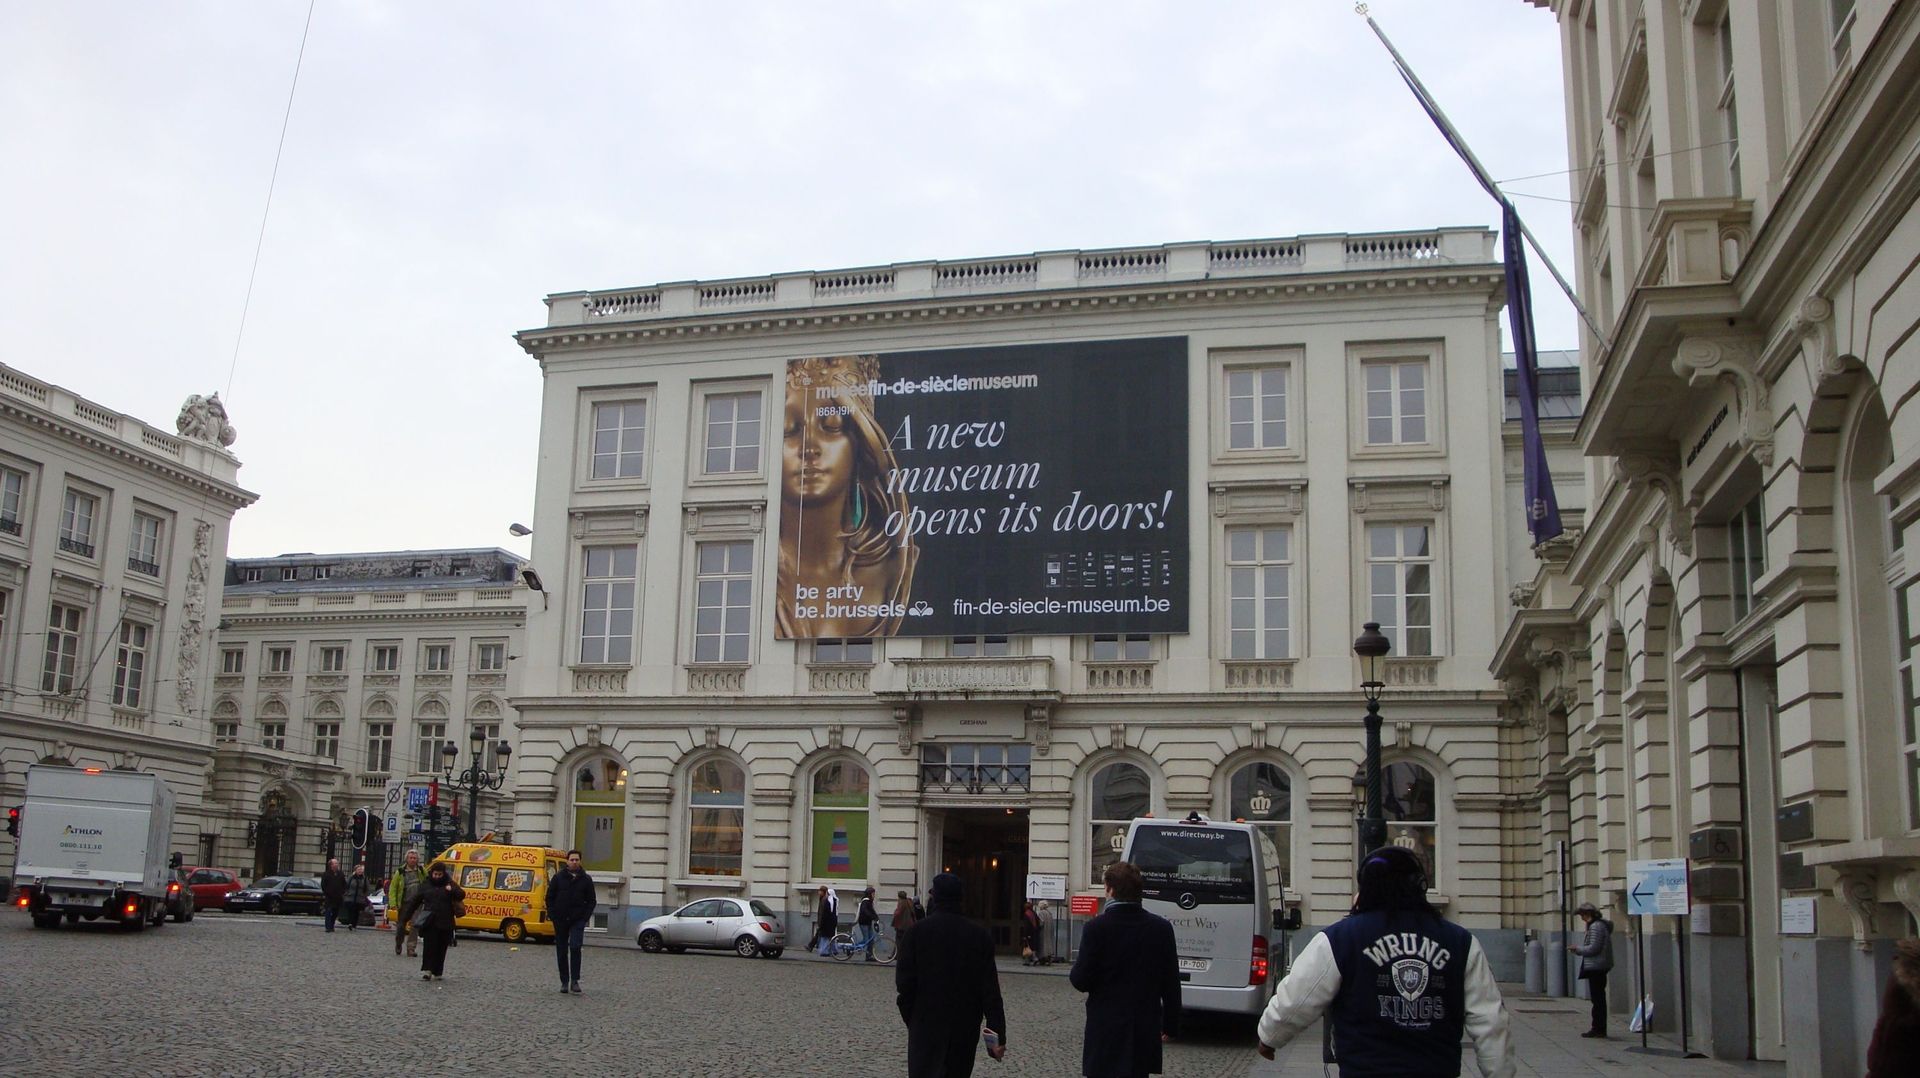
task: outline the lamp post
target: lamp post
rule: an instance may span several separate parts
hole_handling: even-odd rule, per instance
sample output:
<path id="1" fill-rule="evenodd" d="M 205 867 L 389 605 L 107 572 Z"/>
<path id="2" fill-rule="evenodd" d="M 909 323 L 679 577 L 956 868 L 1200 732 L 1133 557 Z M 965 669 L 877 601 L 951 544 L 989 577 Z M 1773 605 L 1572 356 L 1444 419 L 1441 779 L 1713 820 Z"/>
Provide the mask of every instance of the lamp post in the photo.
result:
<path id="1" fill-rule="evenodd" d="M 1385 657 L 1391 649 L 1391 642 L 1380 630 L 1378 622 L 1367 622 L 1353 646 L 1361 664 L 1361 687 L 1366 701 L 1365 791 L 1365 815 L 1360 824 L 1361 856 L 1386 844 L 1387 830 L 1384 815 L 1381 763 L 1381 719 L 1379 702 L 1384 683 Z"/>
<path id="2" fill-rule="evenodd" d="M 444 773 L 447 784 L 466 788 L 468 792 L 468 814 L 466 841 L 477 842 L 477 814 L 480 789 L 498 790 L 505 784 L 507 765 L 512 751 L 508 742 L 503 739 L 494 747 L 499 759 L 499 770 L 489 772 L 484 766 L 484 756 L 487 746 L 485 733 L 476 726 L 471 732 L 472 763 L 456 777 L 453 772 L 453 766 L 457 761 L 458 751 L 453 741 L 447 741 L 441 749 L 445 764 Z"/>

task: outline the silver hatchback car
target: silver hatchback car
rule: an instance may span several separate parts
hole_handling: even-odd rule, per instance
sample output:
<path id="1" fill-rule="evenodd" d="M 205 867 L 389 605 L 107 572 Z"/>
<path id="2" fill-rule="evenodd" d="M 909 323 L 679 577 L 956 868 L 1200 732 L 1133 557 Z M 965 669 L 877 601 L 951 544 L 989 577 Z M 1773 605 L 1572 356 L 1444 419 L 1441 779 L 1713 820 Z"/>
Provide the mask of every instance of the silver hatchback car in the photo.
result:
<path id="1" fill-rule="evenodd" d="M 644 951 L 680 953 L 689 948 L 720 949 L 731 950 L 743 957 L 779 958 L 786 945 L 786 929 L 772 910 L 760 901 L 728 898 L 708 898 L 694 901 L 673 912 L 645 920 L 639 928 L 637 943 Z"/>

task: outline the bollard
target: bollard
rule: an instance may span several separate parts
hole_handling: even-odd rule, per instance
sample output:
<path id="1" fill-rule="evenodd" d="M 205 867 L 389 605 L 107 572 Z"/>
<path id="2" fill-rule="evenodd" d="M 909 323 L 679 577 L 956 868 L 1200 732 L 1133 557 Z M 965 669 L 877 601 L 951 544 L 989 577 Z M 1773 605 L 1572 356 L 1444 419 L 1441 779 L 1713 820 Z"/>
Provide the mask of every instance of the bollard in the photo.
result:
<path id="1" fill-rule="evenodd" d="M 1569 957 L 1565 950 L 1566 937 L 1564 933 L 1554 932 L 1548 934 L 1545 952 L 1546 993 L 1551 996 L 1564 998 L 1572 994 L 1567 981 Z"/>
<path id="2" fill-rule="evenodd" d="M 1531 939 L 1525 945 L 1525 986 L 1528 993 L 1541 995 L 1546 989 L 1545 950 L 1544 945 L 1537 939 Z"/>

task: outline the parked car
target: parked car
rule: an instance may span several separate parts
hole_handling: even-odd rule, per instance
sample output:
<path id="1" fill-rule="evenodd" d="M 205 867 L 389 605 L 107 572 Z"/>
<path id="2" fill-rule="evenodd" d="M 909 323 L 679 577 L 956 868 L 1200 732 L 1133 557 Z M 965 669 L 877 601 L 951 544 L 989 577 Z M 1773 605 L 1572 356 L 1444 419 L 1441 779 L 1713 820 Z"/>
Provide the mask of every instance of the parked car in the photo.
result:
<path id="1" fill-rule="evenodd" d="M 231 870 L 202 866 L 184 866 L 197 910 L 223 910 L 227 908 L 227 899 L 230 894 L 241 889 L 241 884 L 237 873 Z"/>
<path id="2" fill-rule="evenodd" d="M 318 878 L 273 876 L 257 880 L 248 886 L 227 896 L 226 907 L 228 911 L 257 910 L 271 914 L 297 911 L 318 912 L 323 906 L 323 895 Z"/>
<path id="3" fill-rule="evenodd" d="M 648 919 L 640 926 L 636 942 L 645 951 L 680 953 L 689 948 L 724 949 L 733 951 L 743 957 L 778 958 L 786 945 L 786 929 L 772 910 L 760 901 L 725 898 L 711 898 L 694 901 L 671 913 Z"/>
<path id="4" fill-rule="evenodd" d="M 174 868 L 169 882 L 164 903 L 167 915 L 178 923 L 192 921 L 196 908 L 195 897 L 189 883 L 189 875 L 183 868 Z"/>

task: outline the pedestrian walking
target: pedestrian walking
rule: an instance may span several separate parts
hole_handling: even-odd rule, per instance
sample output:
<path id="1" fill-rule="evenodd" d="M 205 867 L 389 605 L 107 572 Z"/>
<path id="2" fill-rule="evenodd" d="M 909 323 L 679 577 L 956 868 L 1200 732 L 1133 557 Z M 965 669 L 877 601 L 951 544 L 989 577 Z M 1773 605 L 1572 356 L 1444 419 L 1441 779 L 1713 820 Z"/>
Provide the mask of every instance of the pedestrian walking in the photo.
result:
<path id="1" fill-rule="evenodd" d="M 1181 986 L 1176 942 L 1172 923 L 1142 907 L 1143 876 L 1131 862 L 1117 862 L 1106 869 L 1103 878 L 1109 902 L 1087 926 L 1068 979 L 1075 989 L 1087 994 L 1081 1073 L 1089 1078 L 1133 1078 L 1162 1072 L 1162 1043 L 1178 1035 L 1181 1015 Z"/>
<path id="2" fill-rule="evenodd" d="M 926 909 L 920 898 L 916 895 L 912 899 L 914 917 L 916 921 L 923 919 L 927 916 Z"/>
<path id="3" fill-rule="evenodd" d="M 325 931 L 329 933 L 334 932 L 346 888 L 346 876 L 340 871 L 338 858 L 330 858 L 320 880 L 323 899 L 323 916 Z"/>
<path id="4" fill-rule="evenodd" d="M 452 941 L 456 918 L 464 913 L 464 890 L 453 880 L 444 864 L 436 863 L 431 866 L 412 921 L 423 942 L 422 979 L 443 979 L 446 952 Z"/>
<path id="5" fill-rule="evenodd" d="M 831 942 L 837 931 L 837 918 L 838 900 L 837 891 L 830 886 L 822 885 L 819 894 L 819 905 L 816 918 L 816 937 L 819 942 L 819 947 L 817 953 L 824 956 L 830 954 Z"/>
<path id="6" fill-rule="evenodd" d="M 394 871 L 387 887 L 387 907 L 396 917 L 394 948 L 396 956 L 401 954 L 404 941 L 406 955 L 410 957 L 417 955 L 418 934 L 412 930 L 411 922 L 427 877 L 426 870 L 421 866 L 419 850 L 408 849 L 404 855 L 403 864 Z"/>
<path id="7" fill-rule="evenodd" d="M 1258 1024 L 1259 1054 L 1267 1059 L 1324 1013 L 1330 1018 L 1336 1059 L 1343 1078 L 1456 1078 L 1460 1073 L 1462 1032 L 1471 1038 L 1483 1078 L 1513 1078 L 1515 1071 L 1508 1017 L 1482 947 L 1467 930 L 1440 917 L 1426 899 L 1425 871 L 1418 856 L 1408 849 L 1387 845 L 1368 854 L 1357 873 L 1357 895 L 1350 914 L 1312 939 L 1276 990 Z"/>
<path id="8" fill-rule="evenodd" d="M 1866 1051 L 1866 1078 L 1900 1078 L 1920 1073 L 1920 938 L 1896 941 L 1891 973 L 1878 1019 Z"/>
<path id="9" fill-rule="evenodd" d="M 961 916 L 962 883 L 957 876 L 944 872 L 933 880 L 931 910 L 900 937 L 895 978 L 898 1008 L 908 1030 L 908 1078 L 967 1078 L 972 1072 L 984 1025 L 998 1041 L 988 1046 L 989 1056 L 999 1060 L 1006 1051 L 1007 1026 L 989 930 Z"/>
<path id="10" fill-rule="evenodd" d="M 878 922 L 879 918 L 874 901 L 875 889 L 869 885 L 864 891 L 857 909 L 856 926 L 856 945 L 863 947 L 868 963 L 877 961 L 874 951 L 875 943 L 878 936 Z"/>
<path id="11" fill-rule="evenodd" d="M 1034 901 L 1029 899 L 1024 902 L 1021 918 L 1022 965 L 1035 965 L 1038 959 L 1040 920 Z"/>
<path id="12" fill-rule="evenodd" d="M 1580 1035 L 1586 1038 L 1605 1038 L 1607 1015 L 1606 981 L 1613 964 L 1611 940 L 1612 924 L 1601 916 L 1592 903 L 1583 903 L 1575 910 L 1585 925 L 1584 939 L 1578 944 L 1568 944 L 1568 951 L 1581 957 L 1578 978 L 1588 982 L 1591 1005 L 1591 1024 L 1589 1030 Z"/>
<path id="13" fill-rule="evenodd" d="M 907 930 L 913 926 L 917 919 L 915 904 L 906 891 L 897 891 L 897 900 L 891 919 L 891 925 L 895 933 L 896 940 L 902 937 Z"/>
<path id="14" fill-rule="evenodd" d="M 364 863 L 357 863 L 347 880 L 343 896 L 344 918 L 348 931 L 355 931 L 368 898 L 368 884 Z"/>
<path id="15" fill-rule="evenodd" d="M 568 852 L 567 865 L 549 880 L 546 897 L 548 915 L 555 928 L 555 947 L 562 993 L 581 994 L 580 976 L 584 931 L 597 904 L 594 881 L 583 869 L 581 852 L 576 849 Z"/>

